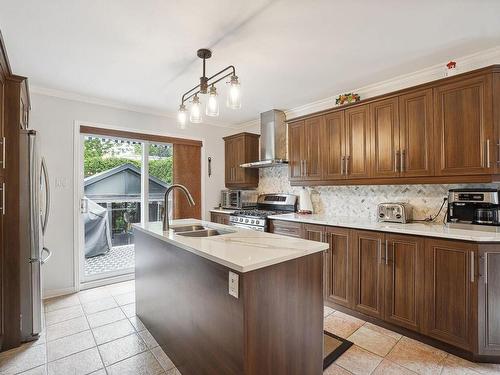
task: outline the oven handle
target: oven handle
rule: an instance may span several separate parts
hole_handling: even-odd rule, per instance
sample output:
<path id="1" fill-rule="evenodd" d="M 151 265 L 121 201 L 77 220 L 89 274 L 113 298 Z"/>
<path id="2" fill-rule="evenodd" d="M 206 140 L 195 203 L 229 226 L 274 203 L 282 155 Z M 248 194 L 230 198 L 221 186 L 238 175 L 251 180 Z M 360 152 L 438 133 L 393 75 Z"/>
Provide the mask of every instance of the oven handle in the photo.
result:
<path id="1" fill-rule="evenodd" d="M 265 227 L 248 226 L 248 225 L 238 223 L 230 222 L 229 225 L 232 226 L 245 229 L 250 229 L 265 232 Z"/>

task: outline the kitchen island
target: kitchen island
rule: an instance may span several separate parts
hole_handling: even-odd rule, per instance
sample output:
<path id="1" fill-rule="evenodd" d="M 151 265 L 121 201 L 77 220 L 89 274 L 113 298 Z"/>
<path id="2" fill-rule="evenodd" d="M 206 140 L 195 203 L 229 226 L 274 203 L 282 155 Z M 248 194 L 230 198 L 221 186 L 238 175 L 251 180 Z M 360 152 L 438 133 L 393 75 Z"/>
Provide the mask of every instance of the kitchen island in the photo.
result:
<path id="1" fill-rule="evenodd" d="M 285 374 L 322 374 L 323 354 L 323 252 L 329 248 L 326 244 L 189 219 L 173 221 L 170 231 L 164 233 L 160 222 L 134 226 L 136 261 L 136 313 L 183 375 L 206 374 L 230 375 Z M 179 227 L 204 226 L 223 234 L 202 238 L 193 232 L 187 233 L 175 232 Z"/>

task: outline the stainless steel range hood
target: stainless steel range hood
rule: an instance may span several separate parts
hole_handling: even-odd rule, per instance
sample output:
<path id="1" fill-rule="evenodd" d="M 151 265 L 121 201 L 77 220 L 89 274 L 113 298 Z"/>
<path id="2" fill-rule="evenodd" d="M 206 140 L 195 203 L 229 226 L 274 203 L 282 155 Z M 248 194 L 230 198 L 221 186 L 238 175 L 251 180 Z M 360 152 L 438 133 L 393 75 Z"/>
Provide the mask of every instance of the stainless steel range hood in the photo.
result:
<path id="1" fill-rule="evenodd" d="M 287 156 L 286 133 L 285 113 L 278 110 L 271 110 L 260 114 L 260 161 L 258 161 L 242 164 L 239 166 L 246 168 L 260 168 L 278 166 L 283 166 L 288 164 Z"/>

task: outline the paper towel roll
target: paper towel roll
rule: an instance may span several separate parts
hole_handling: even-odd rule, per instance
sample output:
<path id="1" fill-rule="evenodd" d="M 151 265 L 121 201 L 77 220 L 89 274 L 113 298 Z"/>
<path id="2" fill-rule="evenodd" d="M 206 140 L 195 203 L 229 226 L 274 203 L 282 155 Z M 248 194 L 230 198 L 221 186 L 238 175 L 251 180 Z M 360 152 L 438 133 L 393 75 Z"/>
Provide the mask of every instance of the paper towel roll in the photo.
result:
<path id="1" fill-rule="evenodd" d="M 299 197 L 299 212 L 302 213 L 313 213 L 313 207 L 309 191 L 304 187 L 303 187 L 300 192 Z"/>

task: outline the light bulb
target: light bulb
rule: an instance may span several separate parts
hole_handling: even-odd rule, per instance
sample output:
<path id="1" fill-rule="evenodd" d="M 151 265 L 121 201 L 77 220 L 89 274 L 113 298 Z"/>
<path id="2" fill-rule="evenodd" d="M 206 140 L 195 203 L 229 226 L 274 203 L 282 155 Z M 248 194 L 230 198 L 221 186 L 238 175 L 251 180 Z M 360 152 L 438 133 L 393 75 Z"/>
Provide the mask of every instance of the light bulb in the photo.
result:
<path id="1" fill-rule="evenodd" d="M 206 107 L 206 115 L 214 117 L 219 115 L 219 106 L 217 98 L 217 94 L 215 86 L 211 86 L 210 88 L 209 95 Z"/>
<path id="2" fill-rule="evenodd" d="M 186 108 L 184 104 L 181 104 L 179 108 L 177 119 L 178 119 L 178 124 L 180 129 L 184 129 L 186 128 L 187 116 L 187 112 Z"/>
<path id="3" fill-rule="evenodd" d="M 234 109 L 237 109 L 241 108 L 241 97 L 240 84 L 237 76 L 233 75 L 231 78 L 229 91 L 227 99 L 227 107 Z"/>
<path id="4" fill-rule="evenodd" d="M 190 115 L 190 122 L 193 123 L 202 123 L 201 106 L 199 99 L 197 95 L 195 95 L 191 104 Z"/>

